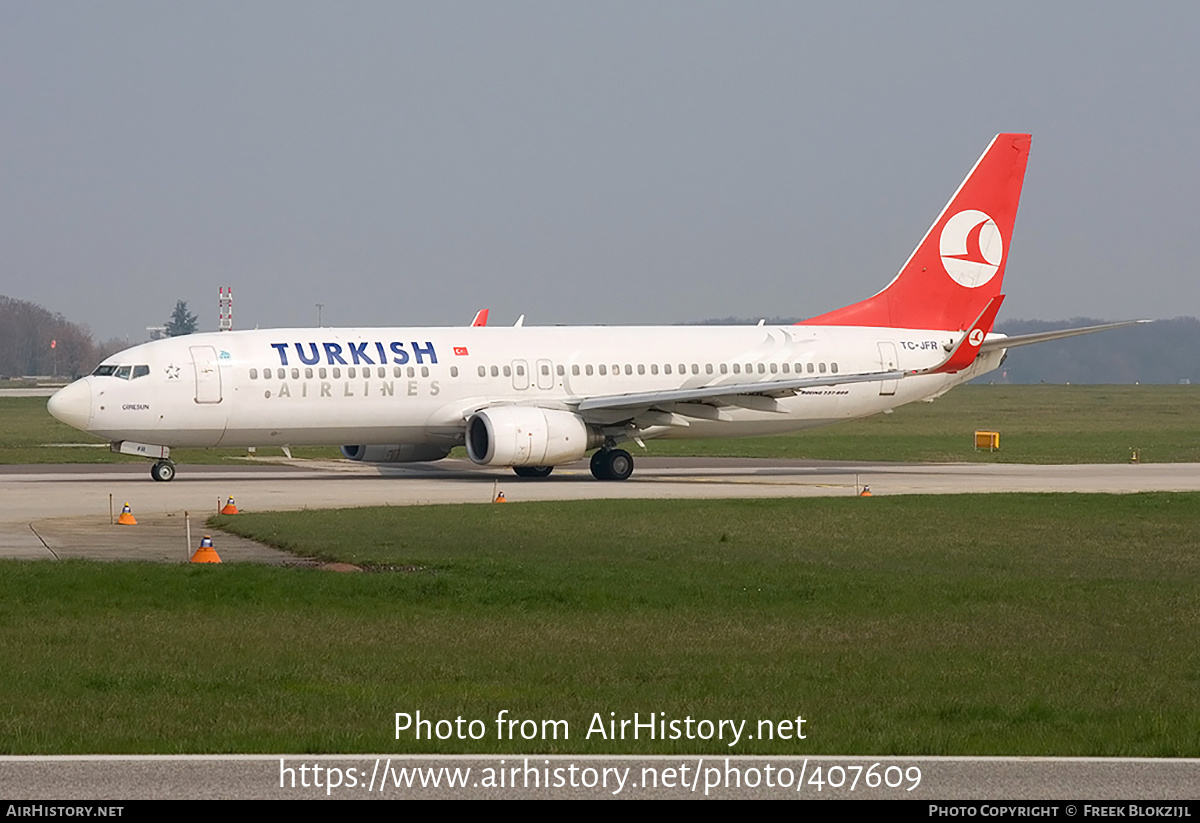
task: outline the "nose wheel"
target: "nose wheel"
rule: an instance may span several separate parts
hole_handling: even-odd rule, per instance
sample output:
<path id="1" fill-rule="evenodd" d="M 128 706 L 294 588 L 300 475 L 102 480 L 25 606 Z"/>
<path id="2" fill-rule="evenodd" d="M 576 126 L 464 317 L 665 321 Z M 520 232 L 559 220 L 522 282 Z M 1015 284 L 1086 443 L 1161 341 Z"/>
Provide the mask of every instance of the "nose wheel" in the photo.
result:
<path id="1" fill-rule="evenodd" d="M 626 480 L 633 474 L 634 462 L 630 453 L 622 449 L 601 449 L 593 454 L 590 464 L 590 468 L 594 477 L 599 480 Z"/>
<path id="2" fill-rule="evenodd" d="M 160 482 L 169 482 L 175 477 L 176 471 L 174 463 L 167 461 L 158 461 L 151 466 L 150 473 L 153 480 Z"/>

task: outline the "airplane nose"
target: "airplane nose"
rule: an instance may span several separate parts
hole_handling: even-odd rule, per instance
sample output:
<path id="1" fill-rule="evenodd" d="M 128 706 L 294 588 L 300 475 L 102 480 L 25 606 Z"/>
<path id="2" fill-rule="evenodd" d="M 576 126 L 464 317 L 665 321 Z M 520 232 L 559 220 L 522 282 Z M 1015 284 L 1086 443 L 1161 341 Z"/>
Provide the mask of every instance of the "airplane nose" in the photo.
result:
<path id="1" fill-rule="evenodd" d="M 47 405 L 50 413 L 59 420 L 75 428 L 86 431 L 90 422 L 91 410 L 91 391 L 90 382 L 86 378 L 77 381 L 57 391 L 49 400 Z"/>

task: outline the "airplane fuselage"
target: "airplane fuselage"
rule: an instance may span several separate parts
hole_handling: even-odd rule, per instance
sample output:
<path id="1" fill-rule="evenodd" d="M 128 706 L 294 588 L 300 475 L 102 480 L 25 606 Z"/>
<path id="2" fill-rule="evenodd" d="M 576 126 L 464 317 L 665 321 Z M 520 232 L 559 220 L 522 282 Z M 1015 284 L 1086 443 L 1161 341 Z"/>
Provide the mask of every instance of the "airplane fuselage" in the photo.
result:
<path id="1" fill-rule="evenodd" d="M 904 369 L 916 370 L 937 364 L 960 332 L 843 327 L 774 326 L 696 327 L 599 327 L 290 329 L 198 334 L 147 343 L 116 354 L 83 382 L 89 394 L 86 430 L 112 441 L 129 440 L 171 447 L 376 444 L 460 444 L 465 420 L 476 410 L 504 405 L 533 405 L 570 411 L 585 397 L 751 383 L 768 388 L 776 380 Z M 666 403 L 636 426 L 640 437 L 698 437 L 772 434 L 859 417 L 941 393 L 998 365 L 1002 352 L 994 352 L 960 373 L 816 387 L 763 404 L 745 396 L 722 404 Z M 623 424 L 626 414 L 600 410 L 582 415 L 596 429 Z"/>

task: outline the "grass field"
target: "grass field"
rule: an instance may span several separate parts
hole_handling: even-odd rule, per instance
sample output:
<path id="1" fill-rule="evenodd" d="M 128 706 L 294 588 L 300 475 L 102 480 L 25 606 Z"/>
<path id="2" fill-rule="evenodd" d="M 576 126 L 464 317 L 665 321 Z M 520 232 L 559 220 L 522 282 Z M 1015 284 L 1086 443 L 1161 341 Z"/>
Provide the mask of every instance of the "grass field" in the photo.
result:
<path id="1" fill-rule="evenodd" d="M 887 414 L 790 435 L 770 437 L 688 441 L 650 440 L 647 453 L 635 448 L 635 455 L 778 457 L 892 461 L 1058 463 L 1127 462 L 1134 448 L 1146 462 L 1200 462 L 1200 386 L 1002 386 L 974 385 L 957 388 L 933 403 L 913 403 Z M 0 398 L 0 463 L 139 462 L 140 458 L 110 454 L 107 449 L 90 447 L 44 447 L 48 443 L 101 443 L 49 417 L 43 398 Z M 235 462 L 245 458 L 245 450 L 180 450 L 171 453 L 181 463 Z M 974 451 L 972 433 L 977 429 L 1001 432 L 1001 450 L 996 453 Z M 340 457 L 336 448 L 294 448 L 295 457 Z M 273 449 L 261 453 L 279 455 Z"/>
<path id="2" fill-rule="evenodd" d="M 1023 495 L 745 501 L 621 501 L 395 508 L 243 515 L 217 519 L 222 527 L 307 555 L 361 564 L 369 573 L 339 574 L 303 568 L 6 562 L 0 580 L 0 752 L 374 752 L 767 753 L 1200 756 L 1200 532 L 1200 493 L 1119 496 Z M 778 720 L 804 716 L 804 741 L 609 741 L 583 738 L 594 713 L 619 719 L 663 711 L 666 719 Z M 483 719 L 488 735 L 477 742 L 395 740 L 393 714 L 420 710 L 425 719 Z M 518 719 L 569 721 L 570 740 L 498 741 L 493 720 L 502 708 Z"/>

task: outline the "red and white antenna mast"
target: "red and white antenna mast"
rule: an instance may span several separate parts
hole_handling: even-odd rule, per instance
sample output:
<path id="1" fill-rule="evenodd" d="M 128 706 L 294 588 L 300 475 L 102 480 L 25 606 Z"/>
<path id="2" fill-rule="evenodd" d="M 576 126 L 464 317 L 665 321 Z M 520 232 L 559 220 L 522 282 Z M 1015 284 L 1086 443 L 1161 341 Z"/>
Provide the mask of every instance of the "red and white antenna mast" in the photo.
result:
<path id="1" fill-rule="evenodd" d="M 219 331 L 233 331 L 233 299 L 232 288 L 219 287 Z"/>

